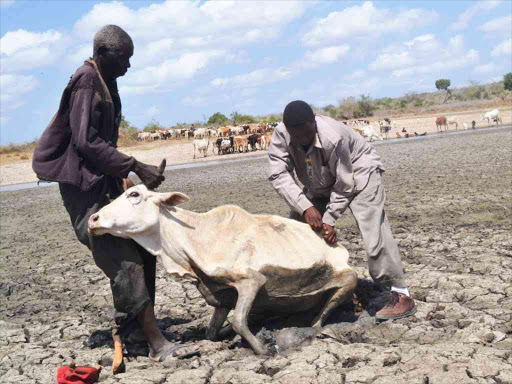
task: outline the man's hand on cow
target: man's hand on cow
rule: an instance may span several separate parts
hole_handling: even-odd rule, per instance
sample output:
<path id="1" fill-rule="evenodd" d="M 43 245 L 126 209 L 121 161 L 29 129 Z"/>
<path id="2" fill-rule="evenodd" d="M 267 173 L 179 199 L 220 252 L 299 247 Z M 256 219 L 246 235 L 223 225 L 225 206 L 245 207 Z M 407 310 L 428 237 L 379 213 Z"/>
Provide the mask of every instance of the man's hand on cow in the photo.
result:
<path id="1" fill-rule="evenodd" d="M 306 223 L 310 225 L 310 226 L 314 231 L 318 232 L 322 230 L 322 217 L 319 211 L 313 206 L 305 210 L 303 216 L 304 218 Z"/>
<path id="2" fill-rule="evenodd" d="M 128 178 L 124 178 L 122 179 L 123 185 L 122 184 L 123 191 L 125 191 L 134 186 L 134 184 L 132 180 Z"/>
<path id="3" fill-rule="evenodd" d="M 323 226 L 323 236 L 326 243 L 331 244 L 335 243 L 337 239 L 336 232 L 333 227 L 329 225 L 324 223 Z"/>
<path id="4" fill-rule="evenodd" d="M 142 163 L 137 161 L 133 170 L 137 175 L 146 187 L 151 190 L 156 188 L 166 179 L 162 174 L 165 167 L 165 159 L 159 167 L 158 167 Z"/>

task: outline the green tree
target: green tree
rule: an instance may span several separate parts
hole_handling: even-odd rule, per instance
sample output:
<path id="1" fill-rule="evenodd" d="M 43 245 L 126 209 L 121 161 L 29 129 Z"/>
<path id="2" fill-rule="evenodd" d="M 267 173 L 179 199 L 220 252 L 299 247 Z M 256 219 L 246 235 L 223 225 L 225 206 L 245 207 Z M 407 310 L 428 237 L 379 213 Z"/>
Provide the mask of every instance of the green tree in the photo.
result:
<path id="1" fill-rule="evenodd" d="M 512 91 L 512 72 L 510 72 L 504 75 L 504 89 L 507 90 Z"/>
<path id="2" fill-rule="evenodd" d="M 218 112 L 214 114 L 208 119 L 207 125 L 221 125 L 225 124 L 228 120 L 228 118 L 224 115 L 219 112 Z"/>
<path id="3" fill-rule="evenodd" d="M 361 117 L 366 117 L 373 116 L 374 107 L 373 104 L 371 97 L 368 95 L 361 94 L 363 95 L 360 95 L 360 99 L 358 100 L 358 104 L 359 110 L 361 114 Z"/>
<path id="4" fill-rule="evenodd" d="M 145 131 L 143 132 L 154 132 L 163 128 L 159 123 L 153 120 L 145 126 L 143 130 Z"/>
<path id="5" fill-rule="evenodd" d="M 451 81 L 448 79 L 440 79 L 435 82 L 435 85 L 438 90 L 443 90 L 447 92 L 444 102 L 446 102 L 451 95 L 451 91 L 449 88 L 451 84 Z"/>
<path id="6" fill-rule="evenodd" d="M 233 125 L 237 126 L 237 122 L 239 115 L 239 113 L 237 111 L 233 111 L 230 115 L 231 118 L 233 122 Z"/>
<path id="7" fill-rule="evenodd" d="M 257 119 L 251 115 L 242 114 L 238 114 L 237 117 L 237 122 L 240 124 L 246 124 L 257 123 Z"/>

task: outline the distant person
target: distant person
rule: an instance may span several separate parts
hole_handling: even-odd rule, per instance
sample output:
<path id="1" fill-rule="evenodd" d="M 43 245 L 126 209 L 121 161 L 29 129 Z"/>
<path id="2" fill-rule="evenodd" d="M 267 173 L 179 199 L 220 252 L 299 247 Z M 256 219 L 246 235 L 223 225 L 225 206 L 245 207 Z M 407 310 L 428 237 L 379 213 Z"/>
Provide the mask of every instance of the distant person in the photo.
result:
<path id="1" fill-rule="evenodd" d="M 314 231 L 322 232 L 324 240 L 330 244 L 336 243 L 337 237 L 334 229 L 336 221 L 346 209 L 350 209 L 358 224 L 366 248 L 370 275 L 377 285 L 387 290 L 391 290 L 389 301 L 375 316 L 379 321 L 408 317 L 416 312 L 415 302 L 410 296 L 405 280 L 399 249 L 392 235 L 387 217 L 384 209 L 385 193 L 382 181 L 383 167 L 381 160 L 373 147 L 360 135 L 344 124 L 326 116 L 315 115 L 309 105 L 303 101 L 293 101 L 286 106 L 283 115 L 283 122 L 277 126 L 272 137 L 268 151 L 270 170 L 269 180 L 274 188 L 291 208 L 290 218 L 309 224 Z M 293 176 L 294 170 L 304 189 L 299 186 Z"/>
<path id="2" fill-rule="evenodd" d="M 476 127 L 476 122 L 474 119 L 471 123 L 472 125 L 472 129 L 475 129 Z"/>
<path id="3" fill-rule="evenodd" d="M 164 181 L 164 177 L 155 166 L 145 164 L 130 156 L 124 155 L 116 149 L 121 118 L 121 104 L 116 78 L 126 75 L 134 49 L 131 37 L 120 27 L 108 24 L 95 34 L 93 45 L 93 58 L 87 59 L 71 78 L 63 93 L 58 111 L 42 135 L 34 154 L 32 167 L 39 179 L 58 182 L 63 203 L 69 215 L 78 240 L 91 250 L 95 263 L 109 277 L 115 310 L 115 319 L 120 335 L 149 341 L 150 357 L 155 360 L 162 360 L 171 355 L 177 356 L 186 350 L 179 350 L 178 345 L 168 342 L 157 326 L 154 312 L 155 292 L 156 257 L 146 251 L 134 241 L 111 236 L 92 237 L 88 233 L 88 218 L 134 184 L 127 178 L 130 171 L 134 172 L 148 188 L 154 189 Z"/>

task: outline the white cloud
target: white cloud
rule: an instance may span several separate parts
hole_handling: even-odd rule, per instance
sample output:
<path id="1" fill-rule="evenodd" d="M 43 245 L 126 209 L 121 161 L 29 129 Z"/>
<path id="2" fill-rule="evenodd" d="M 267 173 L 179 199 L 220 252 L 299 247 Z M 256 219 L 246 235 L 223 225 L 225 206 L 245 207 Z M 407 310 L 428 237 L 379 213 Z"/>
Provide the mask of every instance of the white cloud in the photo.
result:
<path id="1" fill-rule="evenodd" d="M 51 30 L 41 33 L 36 33 L 21 29 L 11 32 L 7 32 L 0 40 L 0 60 L 2 73 L 17 72 L 36 68 L 51 64 L 57 61 L 62 52 L 67 41 L 60 32 Z"/>
<path id="2" fill-rule="evenodd" d="M 342 44 L 344 45 L 326 47 L 315 50 L 310 50 L 305 53 L 304 62 L 306 65 L 315 66 L 323 64 L 331 64 L 337 62 L 350 50 L 350 46 L 346 44 Z"/>
<path id="3" fill-rule="evenodd" d="M 499 0 L 481 0 L 470 7 L 460 14 L 457 22 L 450 25 L 449 29 L 453 31 L 456 30 L 461 30 L 465 29 L 469 26 L 469 22 L 476 16 L 480 16 L 487 11 L 495 8 L 503 1 Z"/>
<path id="4" fill-rule="evenodd" d="M 211 86 L 218 88 L 233 88 L 237 89 L 244 88 L 257 87 L 266 84 L 272 83 L 286 79 L 292 76 L 293 72 L 289 69 L 283 68 L 272 69 L 266 68 L 256 70 L 246 74 L 238 75 L 231 77 L 217 78 L 211 81 Z"/>
<path id="5" fill-rule="evenodd" d="M 15 0 L 0 0 L 0 7 L 5 8 L 9 7 L 13 4 Z"/>
<path id="6" fill-rule="evenodd" d="M 510 34 L 512 30 L 512 15 L 502 17 L 493 19 L 480 26 L 478 29 L 486 33 L 501 32 L 507 32 Z"/>
<path id="7" fill-rule="evenodd" d="M 439 71 L 444 64 L 447 69 L 458 67 L 478 61 L 478 54 L 475 50 L 464 52 L 464 40 L 462 35 L 456 35 L 444 43 L 436 38 L 432 33 L 426 35 L 422 35 L 401 44 L 394 44 L 384 48 L 377 58 L 367 67 L 371 70 L 376 71 L 383 71 L 392 70 L 392 76 L 399 78 L 420 74 Z"/>
<path id="8" fill-rule="evenodd" d="M 495 72 L 498 68 L 495 64 L 491 62 L 491 63 L 479 65 L 474 68 L 473 72 L 476 73 L 488 73 Z"/>
<path id="9" fill-rule="evenodd" d="M 385 33 L 396 32 L 407 32 L 412 29 L 421 27 L 434 22 L 439 18 L 437 12 L 417 8 L 395 12 L 387 9 L 379 9 L 371 2 L 368 1 L 360 5 L 349 7 L 339 12 L 332 12 L 325 18 L 316 20 L 311 31 L 307 32 L 303 38 L 303 43 L 308 46 L 325 45 L 336 41 L 340 41 L 352 38 L 370 37 L 375 38 Z"/>
<path id="10" fill-rule="evenodd" d="M 25 104 L 25 102 L 21 97 L 38 87 L 39 83 L 35 77 L 31 76 L 8 74 L 0 74 L 0 87 L 1 91 L 0 96 L 0 114 L 3 120 L 3 124 L 7 122 L 9 113 Z"/>
<path id="11" fill-rule="evenodd" d="M 124 29 L 136 40 L 143 41 L 156 40 L 171 36 L 176 40 L 176 44 L 184 47 L 213 46 L 231 46 L 249 42 L 272 39 L 276 38 L 282 27 L 303 15 L 305 9 L 311 6 L 312 2 L 294 1 L 242 1 L 202 2 L 195 0 L 186 2 L 180 1 L 167 1 L 139 8 L 135 10 L 120 2 L 101 3 L 94 5 L 91 11 L 80 19 L 74 26 L 74 31 L 84 39 L 89 38 L 100 28 L 107 24 L 115 24 L 120 26 Z"/>
<path id="12" fill-rule="evenodd" d="M 497 46 L 491 51 L 491 56 L 495 57 L 497 56 L 508 55 L 510 59 L 510 55 L 512 55 L 512 38 L 507 40 L 506 40 L 501 43 Z"/>

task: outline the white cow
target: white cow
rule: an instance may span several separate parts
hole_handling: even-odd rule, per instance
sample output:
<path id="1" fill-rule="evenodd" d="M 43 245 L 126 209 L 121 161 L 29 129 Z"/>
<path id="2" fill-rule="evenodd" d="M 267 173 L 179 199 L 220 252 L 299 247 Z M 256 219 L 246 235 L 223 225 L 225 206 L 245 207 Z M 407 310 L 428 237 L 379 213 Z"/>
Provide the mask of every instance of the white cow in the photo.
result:
<path id="1" fill-rule="evenodd" d="M 450 125 L 454 125 L 456 126 L 456 130 L 458 130 L 458 118 L 455 116 L 451 116 L 453 117 L 448 117 L 447 119 L 447 123 Z"/>
<path id="2" fill-rule="evenodd" d="M 375 129 L 372 125 L 364 125 L 359 128 L 363 131 L 363 134 L 365 137 L 367 141 L 372 142 L 375 140 L 383 140 L 383 139 L 380 133 L 380 128 L 379 130 Z"/>
<path id="3" fill-rule="evenodd" d="M 464 122 L 463 125 L 465 130 L 469 129 L 468 128 L 468 123 Z"/>
<path id="4" fill-rule="evenodd" d="M 149 132 L 138 132 L 137 135 L 138 139 L 144 141 L 149 140 L 150 138 L 151 133 Z"/>
<path id="5" fill-rule="evenodd" d="M 349 254 L 341 244 L 327 245 L 320 234 L 312 231 L 309 225 L 278 216 L 264 215 L 254 215 L 236 206 L 221 206 L 204 213 L 195 213 L 175 206 L 189 200 L 185 194 L 177 192 L 159 193 L 150 191 L 142 184 L 129 189 L 114 201 L 89 218 L 89 233 L 96 235 L 108 234 L 134 240 L 152 254 L 160 257 L 168 273 L 198 280 L 198 289 L 208 304 L 214 306 L 215 310 L 207 331 L 207 338 L 215 340 L 230 311 L 234 308 L 233 330 L 245 339 L 257 354 L 266 354 L 265 346 L 249 331 L 247 318 L 251 310 L 285 314 L 316 310 L 312 325 L 320 327 L 332 311 L 353 293 L 357 284 L 357 275 L 348 265 Z"/>
<path id="6" fill-rule="evenodd" d="M 481 121 L 486 120 L 488 121 L 488 125 L 490 125 L 491 121 L 497 122 L 496 123 L 497 126 L 498 122 L 502 122 L 499 111 L 498 109 L 495 109 L 493 110 L 481 115 Z"/>
<path id="7" fill-rule="evenodd" d="M 205 138 L 205 137 L 207 133 L 207 129 L 205 128 L 198 128 L 200 129 L 196 129 L 193 134 L 194 139 L 198 139 Z"/>
<path id="8" fill-rule="evenodd" d="M 205 139 L 196 139 L 192 141 L 193 147 L 193 157 L 195 160 L 196 156 L 196 151 L 197 151 L 199 155 L 202 151 L 204 157 L 207 157 L 207 153 L 209 145 L 209 140 Z"/>

